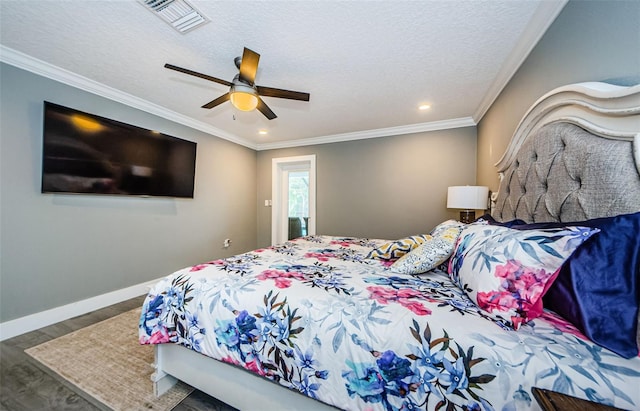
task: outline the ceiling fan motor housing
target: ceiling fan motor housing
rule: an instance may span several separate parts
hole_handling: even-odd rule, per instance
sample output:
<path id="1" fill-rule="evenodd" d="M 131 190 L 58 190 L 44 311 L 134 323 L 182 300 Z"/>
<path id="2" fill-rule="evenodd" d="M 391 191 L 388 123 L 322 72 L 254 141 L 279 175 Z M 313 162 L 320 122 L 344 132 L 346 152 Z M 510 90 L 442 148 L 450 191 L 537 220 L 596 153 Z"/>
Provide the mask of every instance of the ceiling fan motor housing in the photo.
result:
<path id="1" fill-rule="evenodd" d="M 240 56 L 236 56 L 234 60 L 234 63 L 238 70 L 240 69 L 241 63 L 242 61 L 242 57 Z"/>

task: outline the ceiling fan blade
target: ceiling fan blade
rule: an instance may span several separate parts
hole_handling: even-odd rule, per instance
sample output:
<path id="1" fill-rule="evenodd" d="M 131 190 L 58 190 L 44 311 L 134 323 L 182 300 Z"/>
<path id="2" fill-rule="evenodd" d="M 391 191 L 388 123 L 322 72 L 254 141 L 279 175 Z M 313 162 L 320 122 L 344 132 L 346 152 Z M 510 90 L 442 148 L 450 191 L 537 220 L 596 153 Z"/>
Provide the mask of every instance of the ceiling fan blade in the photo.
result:
<path id="1" fill-rule="evenodd" d="M 267 106 L 261 98 L 258 98 L 259 102 L 258 103 L 257 109 L 269 120 L 273 120 L 277 117 L 275 113 Z"/>
<path id="2" fill-rule="evenodd" d="M 202 108 L 210 109 L 227 101 L 230 99 L 230 93 L 226 93 L 221 96 L 217 98 L 202 106 Z"/>
<path id="3" fill-rule="evenodd" d="M 218 83 L 226 86 L 230 86 L 233 84 L 225 80 L 219 79 L 215 77 L 200 73 L 187 69 L 172 65 L 167 63 L 163 67 L 170 69 L 198 77 Z"/>
<path id="4" fill-rule="evenodd" d="M 259 60 L 260 56 L 259 54 L 245 47 L 244 49 L 242 58 L 239 70 L 239 79 L 251 85 L 255 84 L 255 79 L 258 67 Z"/>
<path id="5" fill-rule="evenodd" d="M 260 96 L 272 97 L 288 99 L 305 101 L 309 101 L 310 97 L 309 93 L 294 91 L 280 89 L 260 86 L 256 86 L 257 91 Z"/>

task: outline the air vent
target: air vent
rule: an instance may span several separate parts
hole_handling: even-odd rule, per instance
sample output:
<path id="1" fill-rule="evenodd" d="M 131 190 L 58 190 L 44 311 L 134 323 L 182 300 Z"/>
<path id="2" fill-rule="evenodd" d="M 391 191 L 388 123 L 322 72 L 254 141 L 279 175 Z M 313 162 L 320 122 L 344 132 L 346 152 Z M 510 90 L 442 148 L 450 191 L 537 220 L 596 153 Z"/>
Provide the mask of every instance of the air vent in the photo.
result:
<path id="1" fill-rule="evenodd" d="M 194 29 L 197 27 L 210 21 L 210 20 L 185 0 L 137 0 L 141 3 L 180 33 L 185 33 Z"/>

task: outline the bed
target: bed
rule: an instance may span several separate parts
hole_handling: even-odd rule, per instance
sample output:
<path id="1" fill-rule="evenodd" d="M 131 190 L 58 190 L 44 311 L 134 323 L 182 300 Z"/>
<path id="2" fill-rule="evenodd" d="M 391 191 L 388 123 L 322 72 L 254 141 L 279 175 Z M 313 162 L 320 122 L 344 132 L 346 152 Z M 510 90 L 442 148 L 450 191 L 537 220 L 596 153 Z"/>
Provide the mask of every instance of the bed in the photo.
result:
<path id="1" fill-rule="evenodd" d="M 640 291 L 640 86 L 620 87 L 602 83 L 582 83 L 558 88 L 541 97 L 522 119 L 503 158 L 497 165 L 501 180 L 491 213 L 468 225 L 451 220 L 403 239 L 375 239 L 323 236 L 307 236 L 267 248 L 187 267 L 170 275 L 151 288 L 145 300 L 139 326 L 141 344 L 155 344 L 156 358 L 152 381 L 159 396 L 179 379 L 241 410 L 439 410 L 538 410 L 532 391 L 533 386 L 624 409 L 640 409 L 640 358 L 638 354 L 638 306 Z"/>

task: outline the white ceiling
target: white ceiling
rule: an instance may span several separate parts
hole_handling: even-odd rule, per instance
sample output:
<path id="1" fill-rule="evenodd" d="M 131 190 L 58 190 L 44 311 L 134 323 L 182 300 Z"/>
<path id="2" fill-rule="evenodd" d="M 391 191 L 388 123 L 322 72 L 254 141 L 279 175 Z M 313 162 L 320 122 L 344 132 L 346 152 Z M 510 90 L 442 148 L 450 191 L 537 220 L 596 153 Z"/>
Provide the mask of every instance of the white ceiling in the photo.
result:
<path id="1" fill-rule="evenodd" d="M 383 136 L 475 125 L 565 4 L 567 0 L 308 1 L 190 1 L 211 21 L 185 34 L 179 33 L 135 0 L 102 1 L 88 0 L 0 0 L 0 60 L 256 149 L 264 149 Z M 245 46 L 261 54 L 256 84 L 311 93 L 310 102 L 263 98 L 279 118 L 269 121 L 258 112 L 239 112 L 228 102 L 210 110 L 199 107 L 229 90 L 226 86 L 163 68 L 166 62 L 230 81 L 238 71 L 233 62 Z M 423 112 L 416 108 L 421 103 L 430 103 L 432 108 Z M 269 131 L 267 135 L 257 134 L 262 129 Z"/>

